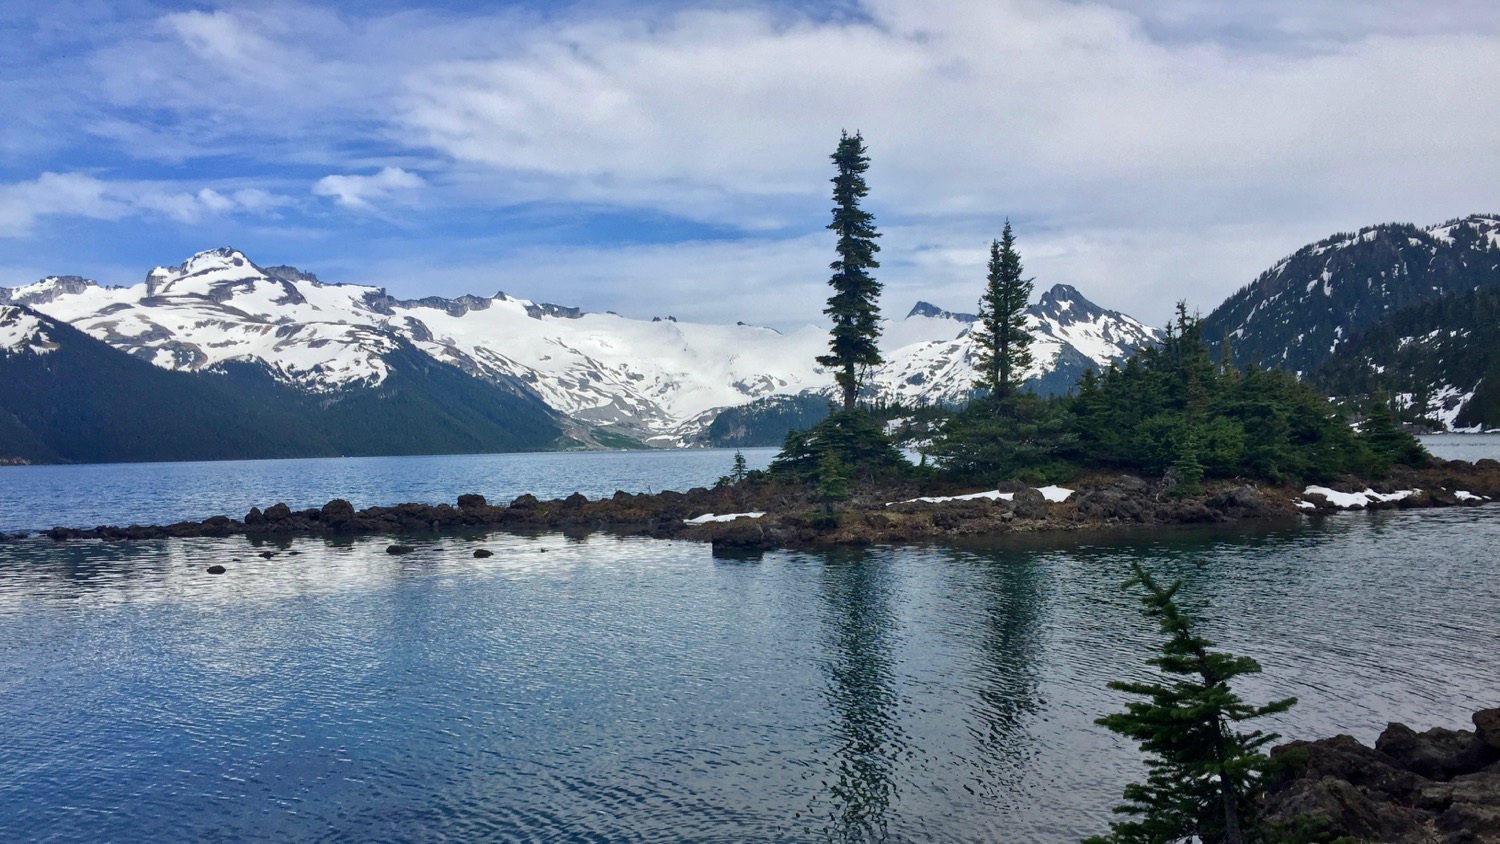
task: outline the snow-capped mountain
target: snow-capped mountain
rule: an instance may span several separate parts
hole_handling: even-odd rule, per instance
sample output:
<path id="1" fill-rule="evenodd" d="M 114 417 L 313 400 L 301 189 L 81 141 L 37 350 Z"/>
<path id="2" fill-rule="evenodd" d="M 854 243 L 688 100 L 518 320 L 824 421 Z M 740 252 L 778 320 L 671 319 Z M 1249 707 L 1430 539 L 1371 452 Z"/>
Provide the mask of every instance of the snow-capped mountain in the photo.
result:
<path id="1" fill-rule="evenodd" d="M 1333 236 L 1306 246 L 1276 264 L 1224 302 L 1203 320 L 1204 335 L 1217 359 L 1223 338 L 1229 337 L 1236 362 L 1286 369 L 1313 379 L 1336 394 L 1381 383 L 1390 392 L 1427 405 L 1422 411 L 1452 426 L 1476 394 L 1485 395 L 1481 376 L 1460 353 L 1467 341 L 1449 332 L 1472 322 L 1443 303 L 1500 286 L 1500 215 L 1474 215 L 1423 228 L 1405 224 L 1383 224 Z M 1421 331 L 1404 339 L 1392 333 L 1412 332 L 1422 325 Z M 1481 415 L 1491 425 L 1494 410 Z"/>
<path id="2" fill-rule="evenodd" d="M 39 355 L 48 353 L 57 348 L 57 343 L 49 336 L 42 319 L 32 312 L 14 305 L 0 305 L 0 356 L 27 354 Z"/>
<path id="3" fill-rule="evenodd" d="M 1032 334 L 1031 354 L 1034 362 L 1025 375 L 1031 387 L 1041 393 L 1061 393 L 1071 387 L 1086 369 L 1106 367 L 1111 361 L 1122 359 L 1139 347 L 1160 341 L 1160 331 L 1121 313 L 1100 308 L 1067 284 L 1056 284 L 1026 309 L 1026 323 Z M 943 311 L 925 302 L 919 303 L 904 322 L 934 320 L 961 327 L 953 337 L 906 345 L 886 355 L 886 364 L 874 379 L 881 396 L 909 403 L 923 398 L 931 402 L 957 403 L 966 400 L 978 375 L 973 315 Z"/>
<path id="4" fill-rule="evenodd" d="M 1280 261 L 1221 304 L 1203 320 L 1204 337 L 1215 349 L 1226 335 L 1231 338 L 1236 360 L 1305 374 L 1364 329 L 1404 307 L 1446 295 L 1500 283 L 1500 215 L 1476 215 L 1425 228 L 1404 224 L 1382 224 L 1336 235 L 1304 247 Z"/>
<path id="5" fill-rule="evenodd" d="M 50 277 L 28 286 L 0 290 L 0 304 L 26 305 L 163 369 L 214 372 L 235 361 L 264 365 L 276 380 L 314 394 L 379 385 L 390 376 L 392 354 L 407 345 L 483 380 L 539 399 L 577 422 L 580 430 L 610 426 L 663 445 L 686 443 L 721 410 L 770 395 L 831 392 L 834 380 L 813 359 L 826 352 L 827 328 L 809 325 L 787 334 L 757 326 L 693 324 L 670 319 L 646 321 L 535 302 L 505 295 L 400 300 L 373 286 L 327 283 L 289 266 L 259 267 L 235 249 L 223 248 L 197 254 L 179 266 L 154 268 L 142 284 L 113 288 L 75 277 Z M 975 376 L 971 317 L 918 306 L 905 320 L 886 320 L 883 347 L 888 363 L 875 378 L 876 389 L 889 398 L 961 401 Z M 1058 285 L 1027 313 L 1036 333 L 1034 377 L 1065 376 L 1081 367 L 1103 365 L 1156 336 L 1153 330 L 1128 317 L 1096 307 L 1068 286 Z"/>

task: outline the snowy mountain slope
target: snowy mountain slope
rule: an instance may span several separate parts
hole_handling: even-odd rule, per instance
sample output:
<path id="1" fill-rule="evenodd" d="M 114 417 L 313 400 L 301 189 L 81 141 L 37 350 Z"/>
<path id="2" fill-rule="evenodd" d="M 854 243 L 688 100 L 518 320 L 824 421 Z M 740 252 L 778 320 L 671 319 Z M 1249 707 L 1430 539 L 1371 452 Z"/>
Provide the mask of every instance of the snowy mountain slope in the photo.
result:
<path id="1" fill-rule="evenodd" d="M 827 328 L 809 325 L 787 334 L 763 327 L 638 320 L 497 295 L 400 300 L 370 286 L 325 283 L 292 267 L 259 267 L 238 251 L 225 247 L 196 255 L 179 266 L 154 268 L 141 285 L 109 288 L 77 277 L 54 277 L 0 293 L 0 303 L 25 304 L 166 370 L 219 371 L 232 362 L 263 364 L 276 380 L 314 394 L 378 386 L 391 376 L 391 357 L 403 343 L 483 380 L 541 400 L 585 427 L 616 426 L 664 445 L 686 443 L 722 409 L 767 396 L 831 392 L 833 377 L 814 362 L 827 349 Z M 906 319 L 885 321 L 882 342 L 888 364 L 875 378 L 876 389 L 888 398 L 960 401 L 974 378 L 970 316 L 919 307 Z M 1125 316 L 1099 308 L 1061 284 L 1046 293 L 1028 315 L 1037 332 L 1035 377 L 1063 377 L 1082 366 L 1102 365 L 1155 336 L 1154 331 Z"/>
<path id="2" fill-rule="evenodd" d="M 1401 308 L 1454 293 L 1500 284 L 1500 215 L 1475 215 L 1422 229 L 1406 224 L 1384 224 L 1334 236 L 1304 247 L 1271 267 L 1253 282 L 1235 293 L 1203 319 L 1203 332 L 1216 358 L 1224 336 L 1230 336 L 1237 362 L 1282 368 L 1302 374 L 1311 373 L 1322 361 L 1361 332 Z"/>
<path id="3" fill-rule="evenodd" d="M 50 338 L 41 318 L 34 313 L 20 306 L 5 305 L 0 307 L 0 355 L 32 354 L 37 355 L 46 354 L 57 348 L 57 343 Z"/>
<path id="4" fill-rule="evenodd" d="M 1057 284 L 1026 310 L 1026 322 L 1034 337 L 1031 347 L 1033 363 L 1025 375 L 1029 385 L 1040 392 L 1056 393 L 1068 390 L 1086 368 L 1101 368 L 1128 355 L 1136 348 L 1159 341 L 1160 332 L 1126 315 L 1098 307 L 1069 285 Z M 950 314 L 944 322 L 961 327 L 958 333 L 949 338 L 912 343 L 886 354 L 886 364 L 875 377 L 878 393 L 889 400 L 957 403 L 966 400 L 978 374 L 976 345 L 972 336 L 973 322 L 967 314 Z M 918 307 L 905 321 L 942 319 L 924 315 L 938 309 Z"/>

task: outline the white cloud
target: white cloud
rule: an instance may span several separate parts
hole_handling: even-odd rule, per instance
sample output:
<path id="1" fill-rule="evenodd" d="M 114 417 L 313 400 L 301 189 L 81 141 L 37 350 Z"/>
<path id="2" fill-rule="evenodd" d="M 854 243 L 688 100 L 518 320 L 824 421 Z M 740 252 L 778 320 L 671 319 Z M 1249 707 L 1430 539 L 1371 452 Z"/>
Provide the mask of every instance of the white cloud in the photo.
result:
<path id="1" fill-rule="evenodd" d="M 312 187 L 314 195 L 332 197 L 339 205 L 359 209 L 371 209 L 375 203 L 391 199 L 399 193 L 414 190 L 426 185 L 422 177 L 398 167 L 387 166 L 374 175 L 330 175 L 321 179 Z"/>
<path id="2" fill-rule="evenodd" d="M 0 185 L 0 236 L 15 237 L 28 235 L 40 218 L 73 216 L 102 220 L 116 220 L 135 215 L 161 215 L 180 222 L 195 222 L 205 217 L 241 212 L 264 214 L 289 203 L 289 199 L 258 189 L 241 189 L 226 195 L 208 187 L 189 192 L 167 183 L 105 181 L 87 174 L 46 172 L 32 180 Z"/>
<path id="3" fill-rule="evenodd" d="M 571 302 L 593 308 L 626 295 L 610 287 L 609 257 L 624 255 L 631 279 L 672 278 L 672 296 L 741 319 L 713 283 L 716 260 L 801 260 L 759 272 L 735 296 L 776 296 L 817 320 L 826 255 L 808 246 L 828 206 L 828 159 L 841 128 L 863 130 L 872 154 L 870 207 L 885 234 L 881 277 L 899 308 L 920 296 L 961 308 L 979 287 L 984 247 L 1009 215 L 1039 286 L 1071 282 L 1102 303 L 1160 322 L 1178 297 L 1206 309 L 1288 251 L 1325 234 L 1385 220 L 1432 222 L 1491 206 L 1500 188 L 1500 111 L 1485 106 L 1500 80 L 1500 3 L 1456 0 L 1437 7 L 1419 0 L 1250 0 L 1232 5 L 1194 0 L 932 0 L 867 0 L 846 14 L 817 19 L 787 6 L 581 4 L 561 10 L 468 15 L 451 12 L 345 13 L 291 3 L 170 14 L 91 57 L 100 114 L 79 128 L 138 158 L 188 163 L 212 157 L 323 175 L 311 191 L 347 208 L 368 210 L 421 197 L 424 212 L 465 213 L 528 203 L 667 214 L 752 234 L 746 245 L 690 242 L 618 249 L 522 248 L 508 267 L 532 266 L 558 284 L 575 272 Z M 214 184 L 124 194 L 77 179 L 51 197 L 23 184 L 0 188 L 0 231 L 25 231 L 39 215 L 71 213 L 113 218 L 147 211 L 179 219 L 272 209 L 286 201 Z M 546 257 L 577 258 L 549 271 Z"/>

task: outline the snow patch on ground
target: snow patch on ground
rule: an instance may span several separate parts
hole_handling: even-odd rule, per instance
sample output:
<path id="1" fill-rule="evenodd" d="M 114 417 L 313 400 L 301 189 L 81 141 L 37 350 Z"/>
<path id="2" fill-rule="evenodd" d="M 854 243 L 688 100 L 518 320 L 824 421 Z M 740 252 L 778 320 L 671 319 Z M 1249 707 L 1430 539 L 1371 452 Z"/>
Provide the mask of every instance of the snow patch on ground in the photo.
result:
<path id="1" fill-rule="evenodd" d="M 1477 495 L 1467 491 L 1459 490 L 1454 493 L 1455 498 L 1461 501 L 1467 501 L 1472 500 L 1481 501 L 1488 500 L 1487 496 Z"/>
<path id="2" fill-rule="evenodd" d="M 1390 502 L 1404 499 L 1421 491 L 1419 490 L 1402 490 L 1386 494 L 1378 493 L 1368 488 L 1362 492 L 1346 493 L 1320 486 L 1308 486 L 1304 491 L 1303 495 L 1317 495 L 1323 497 L 1334 506 L 1347 509 L 1362 508 L 1377 502 Z"/>
<path id="3" fill-rule="evenodd" d="M 711 513 L 704 514 L 694 518 L 682 520 L 687 524 L 701 524 L 727 522 L 742 518 L 756 519 L 764 516 L 765 512 L 754 512 L 723 514 L 718 515 Z"/>
<path id="4" fill-rule="evenodd" d="M 950 496 L 932 496 L 920 497 L 900 502 L 890 502 L 885 506 L 892 506 L 897 503 L 945 503 L 957 501 L 984 500 L 1001 500 L 1010 501 L 1014 499 L 1014 493 L 1006 493 L 995 490 L 962 495 Z M 1047 501 L 1055 503 L 1064 501 L 1073 494 L 1072 490 L 1053 485 L 1036 489 Z"/>

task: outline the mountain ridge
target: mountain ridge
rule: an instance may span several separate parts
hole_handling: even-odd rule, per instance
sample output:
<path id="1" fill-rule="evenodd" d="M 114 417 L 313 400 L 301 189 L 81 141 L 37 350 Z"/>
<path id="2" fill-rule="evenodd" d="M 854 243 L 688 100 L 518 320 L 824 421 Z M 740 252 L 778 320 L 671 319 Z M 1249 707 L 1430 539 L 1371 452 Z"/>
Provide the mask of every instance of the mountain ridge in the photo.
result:
<path id="1" fill-rule="evenodd" d="M 828 342 L 825 328 L 810 325 L 785 333 L 764 327 L 634 319 L 506 295 L 398 299 L 380 287 L 327 282 L 293 266 L 260 267 L 232 246 L 200 252 L 178 265 L 152 268 L 142 284 L 116 288 L 76 277 L 51 276 L 28 286 L 0 290 L 0 303 L 30 304 L 123 351 L 167 369 L 218 372 L 230 361 L 259 362 L 279 381 L 313 393 L 378 387 L 390 373 L 386 360 L 400 342 L 517 395 L 538 399 L 573 421 L 575 434 L 587 441 L 591 429 L 610 428 L 666 446 L 695 443 L 716 413 L 767 396 L 821 393 L 832 388 L 832 377 L 814 363 Z M 893 363 L 874 377 L 875 392 L 891 400 L 915 399 L 926 383 L 948 402 L 964 400 L 974 379 L 972 341 L 962 316 L 936 309 L 932 315 L 887 322 L 886 352 Z M 1103 310 L 1064 285 L 1049 291 L 1033 309 L 1034 324 L 1043 335 L 1035 376 L 1053 375 L 1064 390 L 1083 367 L 1102 366 L 1155 337 L 1153 330 L 1119 313 Z"/>

